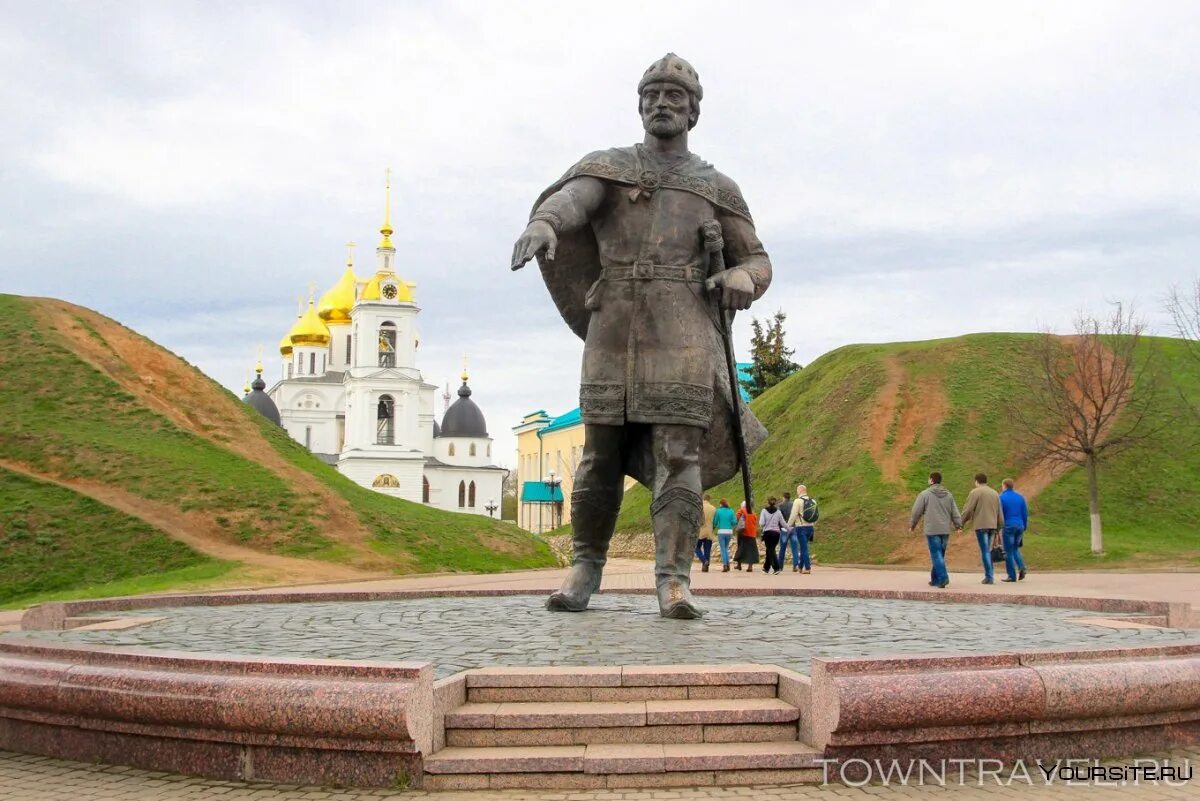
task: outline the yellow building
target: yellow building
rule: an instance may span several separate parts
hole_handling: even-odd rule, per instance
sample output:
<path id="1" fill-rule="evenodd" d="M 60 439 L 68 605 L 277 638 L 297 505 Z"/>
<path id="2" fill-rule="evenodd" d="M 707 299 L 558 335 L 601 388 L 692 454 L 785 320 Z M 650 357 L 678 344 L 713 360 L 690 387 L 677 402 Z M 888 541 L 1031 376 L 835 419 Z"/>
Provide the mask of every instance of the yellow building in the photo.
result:
<path id="1" fill-rule="evenodd" d="M 580 409 L 552 418 L 543 409 L 525 415 L 521 424 L 512 429 L 517 437 L 518 526 L 536 533 L 546 532 L 570 522 L 570 504 L 565 502 L 570 496 L 583 448 L 584 428 L 580 418 Z"/>

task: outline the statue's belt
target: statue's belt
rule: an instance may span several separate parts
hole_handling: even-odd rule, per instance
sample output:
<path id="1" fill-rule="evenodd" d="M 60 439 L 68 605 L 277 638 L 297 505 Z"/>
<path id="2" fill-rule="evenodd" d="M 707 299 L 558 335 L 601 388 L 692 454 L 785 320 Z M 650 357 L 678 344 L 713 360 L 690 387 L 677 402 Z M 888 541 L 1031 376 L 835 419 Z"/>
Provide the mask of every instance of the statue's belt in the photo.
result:
<path id="1" fill-rule="evenodd" d="M 630 265 L 607 265 L 602 268 L 601 279 L 612 281 L 635 280 L 659 280 L 698 283 L 704 282 L 708 276 L 707 269 L 699 266 L 654 264 L 650 262 L 640 261 Z"/>

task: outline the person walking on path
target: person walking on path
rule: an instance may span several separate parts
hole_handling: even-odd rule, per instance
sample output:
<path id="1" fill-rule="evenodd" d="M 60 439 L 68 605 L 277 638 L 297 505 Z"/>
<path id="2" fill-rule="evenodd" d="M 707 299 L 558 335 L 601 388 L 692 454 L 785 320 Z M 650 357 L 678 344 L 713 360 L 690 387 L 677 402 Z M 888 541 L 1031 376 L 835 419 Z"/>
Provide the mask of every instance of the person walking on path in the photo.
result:
<path id="1" fill-rule="evenodd" d="M 704 494 L 702 501 L 702 509 L 701 522 L 696 545 L 696 555 L 702 565 L 702 572 L 708 572 L 711 558 L 713 530 L 713 517 L 716 511 L 711 502 L 710 495 Z"/>
<path id="2" fill-rule="evenodd" d="M 781 571 L 785 561 L 789 543 L 792 547 L 792 558 L 794 570 L 798 565 L 800 560 L 798 541 L 789 521 L 791 516 L 794 503 L 790 492 L 785 492 L 783 499 L 779 505 L 779 510 L 785 521 L 785 525 L 781 531 L 781 536 L 778 555 L 778 559 Z"/>
<path id="3" fill-rule="evenodd" d="M 779 544 L 782 530 L 786 527 L 786 522 L 776 504 L 776 498 L 772 496 L 768 498 L 766 507 L 761 511 L 759 519 L 759 526 L 766 551 L 764 563 L 764 571 L 769 575 L 773 569 L 777 575 L 781 572 L 782 564 L 782 556 L 777 556 L 776 549 Z"/>
<path id="4" fill-rule="evenodd" d="M 945 588 L 950 583 L 945 561 L 945 555 L 951 530 L 962 532 L 962 517 L 951 493 L 941 484 L 942 476 L 940 472 L 934 471 L 929 474 L 929 487 L 918 495 L 911 510 L 909 531 L 913 532 L 920 521 L 924 520 L 924 529 L 932 564 L 930 586 Z"/>
<path id="5" fill-rule="evenodd" d="M 736 515 L 730 507 L 726 499 L 721 499 L 711 519 L 711 524 L 717 535 L 723 567 L 723 572 L 730 572 L 730 544 L 736 525 Z"/>
<path id="6" fill-rule="evenodd" d="M 743 565 L 747 565 L 747 572 L 752 572 L 753 566 L 759 562 L 759 556 L 757 543 L 758 525 L 758 519 L 751 513 L 747 512 L 746 504 L 744 500 L 737 514 L 737 522 L 735 529 L 738 535 L 737 549 L 735 559 L 737 569 L 741 570 Z"/>
<path id="7" fill-rule="evenodd" d="M 991 555 L 992 542 L 995 536 L 1004 526 L 1004 518 L 998 493 L 989 486 L 986 474 L 982 473 L 975 474 L 975 486 L 968 495 L 961 514 L 963 527 L 973 524 L 981 554 L 981 559 L 984 570 L 983 584 L 994 584 L 994 570 Z"/>
<path id="8" fill-rule="evenodd" d="M 816 501 L 810 497 L 806 486 L 800 483 L 797 487 L 797 498 L 792 507 L 788 520 L 788 525 L 790 529 L 790 536 L 794 538 L 799 546 L 799 557 L 793 561 L 793 572 L 811 573 L 811 554 L 810 545 L 815 535 Z"/>
<path id="9" fill-rule="evenodd" d="M 999 495 L 1003 516 L 1003 546 L 1005 553 L 1006 571 L 1007 577 L 1001 581 L 1010 582 L 1026 579 L 1026 567 L 1020 550 L 1023 544 L 1023 535 L 1028 526 L 1028 511 L 1025 498 L 1014 490 L 1014 480 L 1006 477 L 1003 481 L 1004 491 Z"/>

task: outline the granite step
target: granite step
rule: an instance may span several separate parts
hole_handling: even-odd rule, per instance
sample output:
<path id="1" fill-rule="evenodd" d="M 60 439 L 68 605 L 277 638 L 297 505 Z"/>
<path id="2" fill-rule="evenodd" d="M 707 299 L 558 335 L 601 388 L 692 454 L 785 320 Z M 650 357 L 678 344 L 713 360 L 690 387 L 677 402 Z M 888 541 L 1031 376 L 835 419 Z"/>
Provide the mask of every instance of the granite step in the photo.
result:
<path id="1" fill-rule="evenodd" d="M 819 784 L 824 780 L 821 768 L 805 768 L 784 770 L 764 770 L 696 771 L 629 774 L 600 774 L 552 772 L 546 773 L 444 774 L 425 774 L 422 787 L 427 791 L 516 790 L 575 790 L 657 788 L 742 787 L 753 785 L 784 785 Z"/>
<path id="2" fill-rule="evenodd" d="M 577 746 L 467 748 L 449 746 L 425 760 L 425 790 L 503 788 L 585 789 L 603 787 L 693 786 L 745 784 L 752 782 L 787 783 L 820 781 L 819 751 L 801 743 L 795 741 L 758 743 L 622 744 Z"/>
<path id="3" fill-rule="evenodd" d="M 640 701 L 661 700 L 772 698 L 777 696 L 778 669 L 759 665 L 742 664 L 721 666 L 703 665 L 564 667 L 495 667 L 468 671 L 466 675 L 467 701 L 483 703 Z"/>
<path id="4" fill-rule="evenodd" d="M 775 698 L 726 699 L 705 699 L 590 702 L 517 702 L 486 703 L 468 702 L 448 712 L 445 718 L 445 729 L 535 729 L 633 727 L 668 725 L 738 725 L 796 723 L 799 718 L 799 708 Z"/>
<path id="5" fill-rule="evenodd" d="M 446 729 L 444 743 L 448 746 L 473 747 L 578 745 L 598 744 L 689 743 L 762 742 L 796 741 L 799 727 L 794 722 L 770 724 L 710 724 L 595 727 L 513 729 Z"/>
<path id="6" fill-rule="evenodd" d="M 715 685 L 614 686 L 594 687 L 587 686 L 467 687 L 467 701 L 481 703 L 530 702 L 587 702 L 660 700 L 773 698 L 777 696 L 777 687 L 773 684 L 721 684 Z"/>

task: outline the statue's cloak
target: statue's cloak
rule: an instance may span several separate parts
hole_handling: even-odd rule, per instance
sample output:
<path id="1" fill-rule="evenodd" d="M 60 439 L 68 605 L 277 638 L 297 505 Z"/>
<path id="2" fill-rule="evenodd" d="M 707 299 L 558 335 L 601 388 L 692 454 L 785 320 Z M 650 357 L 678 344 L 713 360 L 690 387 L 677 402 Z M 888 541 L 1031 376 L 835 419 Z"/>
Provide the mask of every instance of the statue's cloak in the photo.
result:
<path id="1" fill-rule="evenodd" d="M 752 223 L 748 207 L 733 182 L 721 180 L 715 168 L 694 156 L 669 171 L 646 173 L 636 147 L 612 149 L 589 154 L 541 194 L 534 205 L 534 211 L 551 195 L 573 178 L 588 176 L 635 191 L 639 186 L 688 192 L 706 200 L 712 207 L 715 218 L 733 215 Z M 600 249 L 591 224 L 579 229 L 559 234 L 555 258 L 552 262 L 540 253 L 537 258 L 543 278 L 553 300 L 570 329 L 586 341 L 591 312 L 585 307 L 587 292 L 601 277 Z M 722 362 L 713 369 L 713 404 L 711 422 L 701 441 L 702 486 L 708 488 L 734 477 L 741 465 L 734 432 L 733 391 L 726 365 Z M 651 485 L 655 465 L 648 438 L 643 438 L 628 454 L 624 472 L 647 486 Z M 766 439 L 766 430 L 744 402 L 740 404 L 742 427 L 748 451 L 752 452 Z M 719 313 L 714 303 L 707 320 L 715 330 L 720 331 Z"/>

